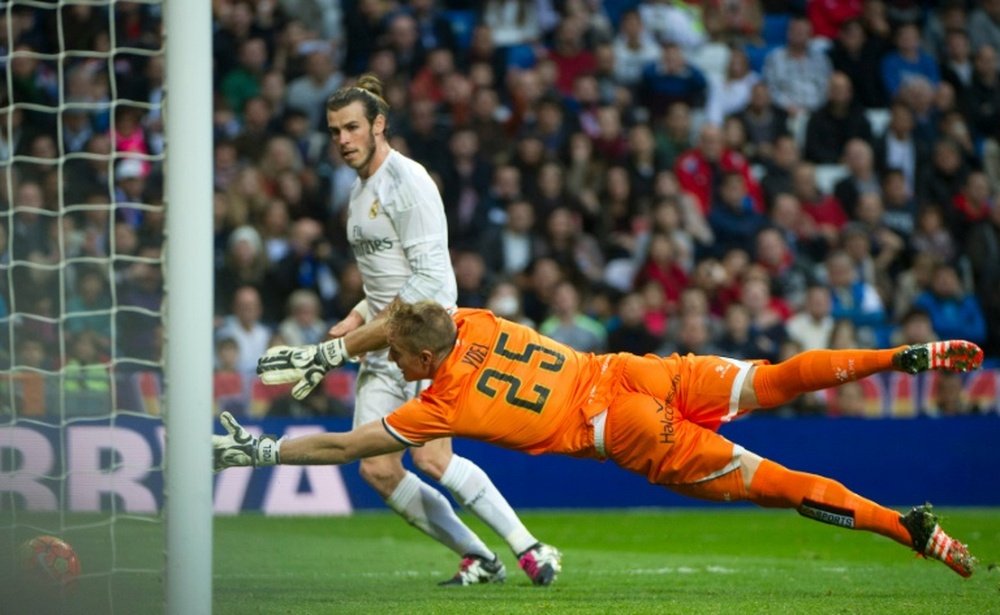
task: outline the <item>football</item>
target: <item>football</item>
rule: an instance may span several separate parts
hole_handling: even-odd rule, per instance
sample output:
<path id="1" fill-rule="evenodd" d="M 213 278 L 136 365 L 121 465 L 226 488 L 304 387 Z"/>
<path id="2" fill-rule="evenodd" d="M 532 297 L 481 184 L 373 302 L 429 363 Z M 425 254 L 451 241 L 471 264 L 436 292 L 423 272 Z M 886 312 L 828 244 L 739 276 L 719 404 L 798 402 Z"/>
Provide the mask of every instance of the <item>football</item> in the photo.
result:
<path id="1" fill-rule="evenodd" d="M 53 586 L 69 588 L 75 584 L 81 569 L 79 559 L 75 551 L 68 543 L 57 537 L 48 535 L 41 535 L 24 542 L 21 547 L 21 561 L 22 569 L 28 581 Z"/>

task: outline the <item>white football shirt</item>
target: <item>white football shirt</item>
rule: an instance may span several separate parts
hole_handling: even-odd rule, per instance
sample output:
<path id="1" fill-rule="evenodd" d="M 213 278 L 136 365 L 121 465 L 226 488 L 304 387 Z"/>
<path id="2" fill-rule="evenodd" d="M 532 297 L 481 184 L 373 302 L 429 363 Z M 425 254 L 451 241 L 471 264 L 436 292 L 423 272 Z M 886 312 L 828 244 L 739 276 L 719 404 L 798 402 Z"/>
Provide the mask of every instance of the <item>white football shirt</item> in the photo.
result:
<path id="1" fill-rule="evenodd" d="M 385 308 L 397 295 L 409 302 L 429 298 L 447 307 L 455 306 L 457 289 L 448 249 L 447 222 L 441 197 L 437 186 L 423 166 L 392 149 L 389 154 L 374 174 L 365 180 L 358 178 L 352 187 L 347 222 L 347 235 L 362 276 L 370 314 L 374 315 Z"/>

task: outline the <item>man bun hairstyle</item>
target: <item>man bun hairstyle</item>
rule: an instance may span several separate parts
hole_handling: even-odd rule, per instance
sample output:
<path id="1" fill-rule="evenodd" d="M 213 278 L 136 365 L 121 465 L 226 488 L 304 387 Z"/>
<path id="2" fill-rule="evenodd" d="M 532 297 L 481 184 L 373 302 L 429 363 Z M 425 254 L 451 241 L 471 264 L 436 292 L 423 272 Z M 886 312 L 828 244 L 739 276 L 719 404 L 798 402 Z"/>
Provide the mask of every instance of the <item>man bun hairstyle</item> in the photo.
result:
<path id="1" fill-rule="evenodd" d="M 378 114 L 386 118 L 386 136 L 388 136 L 388 120 L 389 106 L 383 96 L 383 85 L 381 81 L 375 74 L 365 73 L 358 78 L 354 85 L 342 87 L 328 98 L 326 105 L 327 111 L 337 111 L 355 102 L 360 102 L 363 106 L 366 119 L 373 125 Z"/>

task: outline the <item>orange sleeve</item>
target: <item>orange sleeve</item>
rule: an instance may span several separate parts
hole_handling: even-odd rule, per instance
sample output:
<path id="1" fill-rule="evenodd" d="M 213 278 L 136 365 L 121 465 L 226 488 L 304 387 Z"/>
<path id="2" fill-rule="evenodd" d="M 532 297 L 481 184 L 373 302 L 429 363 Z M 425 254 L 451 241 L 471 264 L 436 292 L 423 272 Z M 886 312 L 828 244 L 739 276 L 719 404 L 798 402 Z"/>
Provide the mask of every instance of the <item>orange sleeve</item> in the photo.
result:
<path id="1" fill-rule="evenodd" d="M 391 435 L 407 446 L 421 446 L 428 441 L 438 438 L 452 436 L 454 433 L 449 423 L 450 407 L 424 395 L 420 397 L 410 400 L 382 419 L 383 425 Z"/>

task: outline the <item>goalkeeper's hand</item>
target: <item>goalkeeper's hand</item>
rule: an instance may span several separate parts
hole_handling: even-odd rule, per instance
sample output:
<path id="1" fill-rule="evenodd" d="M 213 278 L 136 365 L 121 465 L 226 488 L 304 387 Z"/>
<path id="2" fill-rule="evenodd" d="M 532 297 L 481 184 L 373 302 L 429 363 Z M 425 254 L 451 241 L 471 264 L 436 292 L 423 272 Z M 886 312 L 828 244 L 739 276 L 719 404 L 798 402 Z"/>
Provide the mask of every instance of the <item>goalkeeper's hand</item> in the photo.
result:
<path id="1" fill-rule="evenodd" d="M 304 399 L 320 383 L 327 372 L 338 367 L 351 360 L 346 350 L 343 338 L 337 338 L 315 345 L 294 347 L 288 346 L 276 346 L 269 349 L 258 359 L 257 372 L 263 382 L 268 385 L 279 384 L 296 383 L 292 390 L 292 396 L 296 399 Z"/>
<path id="2" fill-rule="evenodd" d="M 228 435 L 213 435 L 212 439 L 213 447 L 214 468 L 216 472 L 231 467 L 251 466 L 256 467 L 272 465 L 279 463 L 278 453 L 279 445 L 275 435 L 266 435 L 256 438 L 237 422 L 235 418 L 228 412 L 223 412 L 220 416 L 220 421 L 226 430 Z"/>

